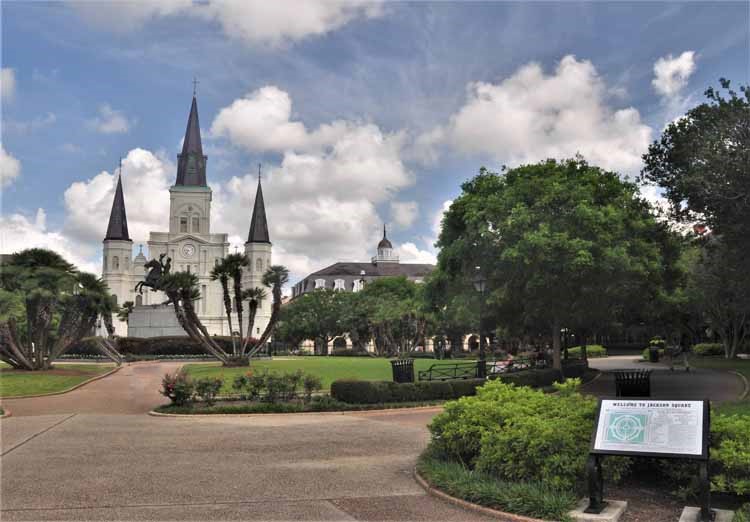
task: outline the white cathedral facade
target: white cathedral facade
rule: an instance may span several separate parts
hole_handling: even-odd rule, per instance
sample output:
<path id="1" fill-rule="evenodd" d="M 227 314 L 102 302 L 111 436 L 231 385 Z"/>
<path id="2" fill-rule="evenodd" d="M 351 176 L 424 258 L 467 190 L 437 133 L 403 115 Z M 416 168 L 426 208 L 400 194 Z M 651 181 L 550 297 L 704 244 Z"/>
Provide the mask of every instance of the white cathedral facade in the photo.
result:
<path id="1" fill-rule="evenodd" d="M 148 243 L 149 258 L 169 264 L 171 271 L 188 271 L 198 276 L 201 298 L 195 304 L 200 320 L 212 335 L 230 335 L 220 282 L 210 280 L 210 274 L 215 265 L 229 253 L 228 234 L 211 232 L 211 210 L 212 192 L 206 181 L 206 167 L 207 157 L 203 155 L 196 98 L 193 96 L 182 151 L 178 156 L 178 166 L 175 184 L 170 188 L 170 205 L 168 231 L 150 231 Z M 167 299 L 164 294 L 144 286 L 142 294 L 135 290 L 136 284 L 146 279 L 148 260 L 141 251 L 133 258 L 133 241 L 129 238 L 121 171 L 103 244 L 103 278 L 120 305 L 131 300 L 135 305 L 126 322 L 115 320 L 116 335 L 135 337 L 182 336 L 187 335 L 178 323 L 172 308 L 161 304 Z M 259 179 L 245 251 L 249 263 L 243 272 L 243 288 L 262 287 L 261 277 L 272 262 L 272 245 L 269 237 L 261 184 Z M 271 316 L 271 299 L 269 290 L 269 297 L 261 302 L 256 316 L 252 336 L 258 336 L 265 328 Z M 233 328 L 238 328 L 238 322 L 233 315 Z"/>

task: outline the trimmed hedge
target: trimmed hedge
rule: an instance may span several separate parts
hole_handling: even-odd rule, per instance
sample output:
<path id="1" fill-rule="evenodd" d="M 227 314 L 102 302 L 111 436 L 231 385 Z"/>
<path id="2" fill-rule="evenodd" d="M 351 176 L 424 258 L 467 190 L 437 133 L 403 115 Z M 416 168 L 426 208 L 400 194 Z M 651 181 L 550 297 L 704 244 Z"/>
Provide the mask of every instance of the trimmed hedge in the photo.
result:
<path id="1" fill-rule="evenodd" d="M 470 379 L 466 380 L 444 381 L 422 381 L 414 383 L 398 383 L 382 381 L 338 380 L 331 383 L 331 396 L 336 400 L 352 404 L 377 404 L 393 402 L 407 402 L 441 400 L 452 399 L 475 394 L 477 388 L 486 382 L 482 379 Z"/>
<path id="2" fill-rule="evenodd" d="M 598 358 L 607 356 L 607 351 L 605 347 L 601 345 L 587 345 L 586 348 L 587 358 Z M 574 347 L 568 348 L 568 353 L 569 357 L 576 358 L 581 358 L 581 346 L 576 346 Z"/>
<path id="3" fill-rule="evenodd" d="M 206 354 L 199 344 L 188 337 L 169 336 L 151 338 L 117 337 L 117 349 L 121 354 L 139 356 L 150 355 L 155 356 L 178 355 L 195 355 Z M 65 353 L 80 355 L 93 355 L 101 353 L 95 348 L 94 338 L 90 337 L 82 340 Z M 213 338 L 226 353 L 232 353 L 232 341 L 230 337 L 213 336 Z"/>
<path id="4" fill-rule="evenodd" d="M 368 357 L 372 356 L 366 351 L 349 349 L 333 349 L 330 354 L 331 356 L 352 357 Z"/>
<path id="5" fill-rule="evenodd" d="M 693 346 L 692 350 L 696 355 L 703 356 L 725 355 L 724 346 L 720 343 L 700 343 Z"/>

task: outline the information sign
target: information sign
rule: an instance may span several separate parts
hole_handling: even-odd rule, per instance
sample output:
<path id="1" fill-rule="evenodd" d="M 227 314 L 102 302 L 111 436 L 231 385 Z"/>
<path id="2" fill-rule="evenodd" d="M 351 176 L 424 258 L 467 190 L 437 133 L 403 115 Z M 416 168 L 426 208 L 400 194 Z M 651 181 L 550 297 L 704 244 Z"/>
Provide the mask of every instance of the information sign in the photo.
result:
<path id="1" fill-rule="evenodd" d="M 707 459 L 708 407 L 705 401 L 684 400 L 630 399 L 603 399 L 600 403 L 596 430 L 591 453 L 598 454 L 624 454 L 636 456 L 656 456 Z"/>

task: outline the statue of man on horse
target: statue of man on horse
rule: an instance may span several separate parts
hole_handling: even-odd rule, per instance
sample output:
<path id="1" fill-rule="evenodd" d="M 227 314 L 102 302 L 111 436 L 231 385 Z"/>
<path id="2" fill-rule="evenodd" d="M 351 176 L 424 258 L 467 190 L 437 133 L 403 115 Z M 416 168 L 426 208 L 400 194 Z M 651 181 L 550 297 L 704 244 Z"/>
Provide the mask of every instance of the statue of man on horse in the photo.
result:
<path id="1" fill-rule="evenodd" d="M 143 287 L 150 287 L 153 291 L 157 291 L 161 289 L 161 279 L 168 274 L 171 268 L 171 257 L 166 257 L 166 264 L 163 260 L 166 255 L 167 254 L 163 253 L 159 255 L 159 260 L 153 259 L 146 263 L 144 267 L 150 270 L 146 277 L 146 279 L 136 284 L 135 291 L 142 295 L 143 291 Z"/>

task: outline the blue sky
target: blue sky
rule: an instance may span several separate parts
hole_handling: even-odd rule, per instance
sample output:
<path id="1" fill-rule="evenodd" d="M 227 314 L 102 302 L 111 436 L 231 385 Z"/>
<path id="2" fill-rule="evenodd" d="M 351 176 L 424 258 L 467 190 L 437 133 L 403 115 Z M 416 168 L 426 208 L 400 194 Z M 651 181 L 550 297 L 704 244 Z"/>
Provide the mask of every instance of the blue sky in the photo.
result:
<path id="1" fill-rule="evenodd" d="M 126 206 L 135 244 L 147 241 L 147 231 L 166 229 L 167 189 L 175 177 L 174 165 L 189 109 L 193 76 L 198 77 L 198 101 L 210 182 L 215 189 L 213 231 L 230 233 L 233 244 L 241 243 L 249 225 L 257 162 L 264 164 L 267 202 L 275 260 L 289 265 L 297 278 L 336 260 L 367 259 L 385 220 L 404 260 L 425 261 L 434 258 L 435 224 L 443 207 L 481 166 L 496 167 L 581 152 L 593 162 L 631 176 L 639 170 L 639 156 L 667 123 L 701 101 L 703 89 L 725 76 L 736 85 L 748 83 L 748 3 L 569 3 L 305 3 L 220 3 L 171 0 L 159 3 L 2 2 L 2 186 L 3 252 L 42 244 L 58 248 L 83 267 L 96 271 L 115 181 L 113 170 L 123 155 Z"/>

